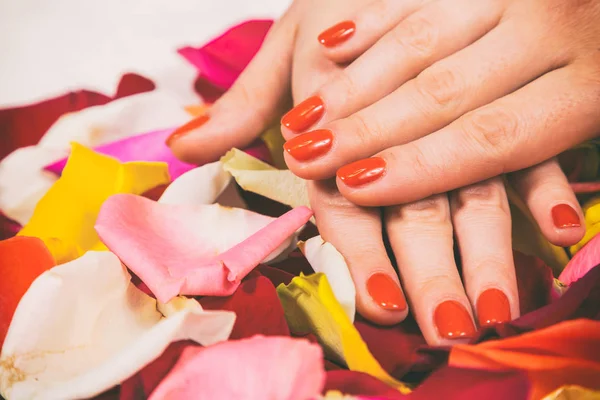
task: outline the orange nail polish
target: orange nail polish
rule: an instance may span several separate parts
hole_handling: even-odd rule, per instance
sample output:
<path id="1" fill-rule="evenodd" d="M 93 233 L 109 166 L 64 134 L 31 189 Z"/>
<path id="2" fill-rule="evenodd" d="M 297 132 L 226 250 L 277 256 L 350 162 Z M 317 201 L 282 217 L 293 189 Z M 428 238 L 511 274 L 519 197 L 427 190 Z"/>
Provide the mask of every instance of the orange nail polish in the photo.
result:
<path id="1" fill-rule="evenodd" d="M 356 29 L 355 23 L 351 21 L 343 21 L 329 28 L 321 33 L 318 37 L 319 42 L 324 46 L 329 48 L 337 45 L 344 42 L 350 38 L 354 33 Z"/>
<path id="2" fill-rule="evenodd" d="M 497 289 L 488 289 L 481 293 L 477 301 L 477 314 L 479 326 L 483 327 L 510 321 L 511 319 L 510 305 L 507 296 L 501 291 Z"/>
<path id="3" fill-rule="evenodd" d="M 286 142 L 283 147 L 292 157 L 299 161 L 307 161 L 326 154 L 332 146 L 333 138 L 333 134 L 330 130 L 322 129 L 306 133 L 293 138 Z"/>
<path id="4" fill-rule="evenodd" d="M 560 204 L 553 207 L 551 212 L 554 224 L 557 228 L 562 228 L 580 227 L 581 225 L 579 216 L 575 209 L 570 206 L 566 204 Z"/>
<path id="5" fill-rule="evenodd" d="M 355 187 L 364 185 L 374 181 L 383 176 L 386 170 L 386 164 L 385 160 L 379 157 L 374 157 L 366 159 L 360 160 L 347 165 L 341 168 L 337 172 L 337 177 L 345 184 L 351 187 Z"/>
<path id="6" fill-rule="evenodd" d="M 209 120 L 209 115 L 202 115 L 198 117 L 191 120 L 185 124 L 181 126 L 171 133 L 169 137 L 166 140 L 166 145 L 169 146 L 176 140 L 180 137 L 186 135 L 191 131 L 200 127 Z"/>
<path id="7" fill-rule="evenodd" d="M 306 130 L 316 123 L 323 115 L 324 111 L 325 111 L 324 104 L 321 98 L 317 96 L 312 96 L 299 104 L 293 108 L 286 114 L 282 117 L 281 124 L 293 131 L 298 133 Z"/>
<path id="8" fill-rule="evenodd" d="M 474 336 L 476 332 L 476 330 L 470 315 L 463 305 L 455 301 L 448 300 L 438 305 L 434 313 L 434 322 L 438 330 L 439 335 L 443 338 L 449 339 L 470 338 Z"/>
<path id="9" fill-rule="evenodd" d="M 366 284 L 368 293 L 376 304 L 385 310 L 400 311 L 406 309 L 406 302 L 399 286 L 391 277 L 383 273 L 376 273 L 369 278 Z"/>

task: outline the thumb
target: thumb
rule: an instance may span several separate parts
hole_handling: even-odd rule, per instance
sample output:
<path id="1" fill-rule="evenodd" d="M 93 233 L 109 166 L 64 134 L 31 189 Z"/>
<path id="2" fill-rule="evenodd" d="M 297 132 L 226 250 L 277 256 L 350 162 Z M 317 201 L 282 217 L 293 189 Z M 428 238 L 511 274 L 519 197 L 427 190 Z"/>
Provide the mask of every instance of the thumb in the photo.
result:
<path id="1" fill-rule="evenodd" d="M 290 86 L 292 55 L 296 25 L 295 12 L 293 6 L 283 17 L 272 26 L 261 48 L 230 89 L 208 110 L 207 114 L 196 118 L 175 130 L 167 140 L 167 144 L 178 158 L 189 163 L 201 164 L 214 161 L 233 147 L 243 148 L 251 143 L 283 112 Z"/>

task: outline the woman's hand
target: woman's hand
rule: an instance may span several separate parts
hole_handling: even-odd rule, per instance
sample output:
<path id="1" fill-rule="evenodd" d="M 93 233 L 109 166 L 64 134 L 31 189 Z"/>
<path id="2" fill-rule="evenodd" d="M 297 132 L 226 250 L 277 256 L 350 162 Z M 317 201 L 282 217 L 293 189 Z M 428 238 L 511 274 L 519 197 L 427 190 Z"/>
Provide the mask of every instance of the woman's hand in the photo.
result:
<path id="1" fill-rule="evenodd" d="M 344 255 L 356 286 L 358 311 L 368 319 L 381 324 L 393 324 L 403 320 L 411 308 L 429 344 L 448 344 L 472 336 L 477 326 L 518 317 L 519 307 L 511 245 L 511 224 L 504 185 L 500 179 L 494 179 L 456 191 L 404 205 L 384 208 L 365 208 L 351 203 L 339 193 L 334 180 L 307 182 L 311 203 L 321 235 Z M 177 130 L 170 142 L 173 151 L 182 159 L 193 162 L 214 161 L 230 148 L 248 145 L 284 110 L 291 91 L 296 102 L 318 92 L 345 70 L 343 66 L 323 56 L 321 45 L 315 38 L 347 12 L 365 6 L 366 1 L 329 0 L 297 0 L 282 19 L 275 24 L 259 53 L 230 90 L 211 108 L 209 117 L 196 120 Z M 556 244 L 567 245 L 577 242 L 583 235 L 581 212 L 577 202 L 556 162 L 550 161 L 512 175 L 510 179 L 530 208 L 544 233 Z M 454 238 L 459 244 L 462 261 L 463 279 L 459 276 L 454 257 Z M 397 263 L 392 262 L 386 250 L 384 231 L 391 245 Z M 552 217 L 555 213 L 560 226 L 555 228 Z M 396 21 L 384 19 L 390 28 Z"/>
<path id="2" fill-rule="evenodd" d="M 306 179 L 322 179 L 337 175 L 337 185 L 342 194 L 354 203 L 366 206 L 390 205 L 413 201 L 537 164 L 600 133 L 600 2 L 595 0 L 376 0 L 321 35 L 323 51 L 330 60 L 350 64 L 333 79 L 313 93 L 283 118 L 284 134 L 288 140 L 286 161 L 292 172 Z M 294 134 L 315 128 L 319 129 L 299 136 Z"/>

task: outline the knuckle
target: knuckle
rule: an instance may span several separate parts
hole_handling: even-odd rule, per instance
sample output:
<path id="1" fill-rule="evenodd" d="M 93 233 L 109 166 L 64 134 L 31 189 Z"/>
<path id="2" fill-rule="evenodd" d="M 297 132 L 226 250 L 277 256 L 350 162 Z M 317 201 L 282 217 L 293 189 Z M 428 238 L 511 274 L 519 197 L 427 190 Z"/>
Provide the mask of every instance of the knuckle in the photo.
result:
<path id="1" fill-rule="evenodd" d="M 418 93 L 429 102 L 433 104 L 436 108 L 444 108 L 452 103 L 456 103 L 459 99 L 463 91 L 463 85 L 459 75 L 454 70 L 443 68 L 430 68 L 423 72 L 416 78 L 415 83 Z"/>
<path id="2" fill-rule="evenodd" d="M 341 131 L 352 132 L 353 149 L 364 148 L 373 148 L 374 143 L 379 142 L 379 140 L 385 136 L 376 120 L 372 118 L 367 118 L 364 114 L 359 112 L 352 115 L 341 121 L 346 127 L 339 130 Z"/>
<path id="3" fill-rule="evenodd" d="M 500 210 L 504 213 L 509 213 L 507 197 L 502 181 L 498 179 L 486 181 L 465 187 L 458 190 L 454 193 L 455 207 L 459 210 L 492 210 L 496 211 Z"/>
<path id="4" fill-rule="evenodd" d="M 415 52 L 426 59 L 432 56 L 438 41 L 438 29 L 430 21 L 420 16 L 409 18 L 392 31 L 392 39 L 397 45 Z"/>
<path id="5" fill-rule="evenodd" d="M 515 144 L 519 130 L 519 122 L 516 115 L 508 110 L 500 107 L 491 106 L 472 113 L 465 119 L 463 128 L 467 138 L 473 140 L 486 154 L 499 155 L 504 154 L 512 149 Z"/>
<path id="6" fill-rule="evenodd" d="M 415 286 L 418 293 L 427 296 L 427 294 L 435 294 L 451 292 L 456 282 L 449 275 L 447 270 L 438 267 L 436 270 L 427 271 L 427 273 L 418 274 L 416 278 Z"/>
<path id="7" fill-rule="evenodd" d="M 408 224 L 415 223 L 420 224 L 425 224 L 444 225 L 449 223 L 450 219 L 450 212 L 446 195 L 445 194 L 432 196 L 428 198 L 407 204 L 390 207 L 386 210 L 387 216 L 393 220 Z"/>

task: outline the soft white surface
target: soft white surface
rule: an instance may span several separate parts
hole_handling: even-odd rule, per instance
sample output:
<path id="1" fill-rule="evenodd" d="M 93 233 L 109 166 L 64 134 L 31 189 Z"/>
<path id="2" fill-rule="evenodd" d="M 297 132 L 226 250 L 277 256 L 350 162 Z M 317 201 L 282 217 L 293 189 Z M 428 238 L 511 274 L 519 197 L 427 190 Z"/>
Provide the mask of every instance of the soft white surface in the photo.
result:
<path id="1" fill-rule="evenodd" d="M 0 0 L 0 107 L 26 104 L 62 94 L 68 90 L 87 89 L 113 95 L 122 74 L 128 72 L 138 73 L 153 80 L 159 88 L 168 92 L 181 100 L 193 102 L 196 98 L 191 85 L 196 74 L 194 69 L 175 53 L 176 48 L 186 45 L 199 45 L 236 23 L 249 18 L 276 18 L 287 8 L 291 0 L 113 0 L 93 1 L 71 0 Z"/>

